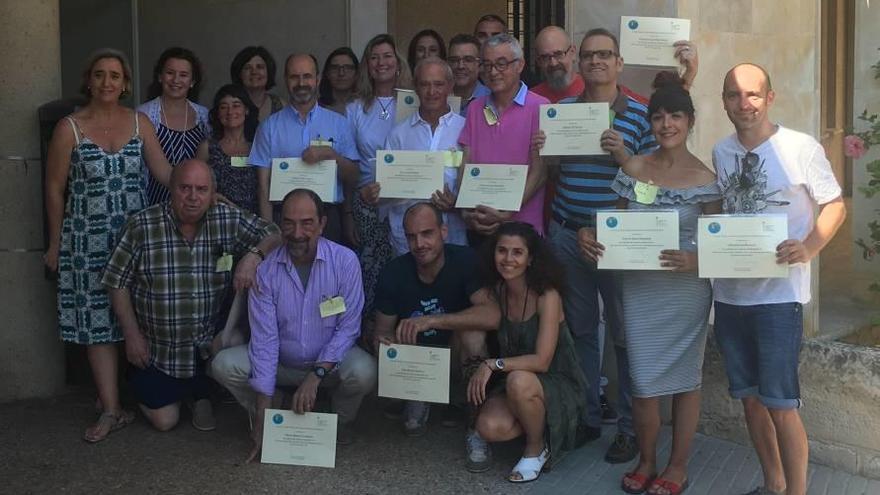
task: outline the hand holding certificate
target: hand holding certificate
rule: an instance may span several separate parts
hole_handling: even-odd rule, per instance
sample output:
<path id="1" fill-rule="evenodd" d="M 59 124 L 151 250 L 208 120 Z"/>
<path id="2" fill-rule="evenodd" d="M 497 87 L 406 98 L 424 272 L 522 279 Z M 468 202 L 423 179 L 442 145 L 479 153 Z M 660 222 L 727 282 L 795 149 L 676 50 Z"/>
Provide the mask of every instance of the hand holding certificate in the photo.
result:
<path id="1" fill-rule="evenodd" d="M 474 208 L 480 205 L 488 206 L 501 211 L 519 211 L 522 203 L 528 171 L 528 165 L 472 164 L 466 164 L 456 204 L 456 208 Z"/>
<path id="2" fill-rule="evenodd" d="M 620 53 L 626 64 L 651 66 L 672 67 L 678 67 L 678 62 L 675 57 L 675 48 L 673 44 L 677 41 L 690 39 L 690 20 L 686 19 L 647 17 L 638 17 L 622 16 L 620 31 Z"/>
<path id="3" fill-rule="evenodd" d="M 417 111 L 420 105 L 420 101 L 415 91 L 411 90 L 398 88 L 396 91 L 397 96 L 396 101 L 396 107 L 395 122 L 398 123 L 404 121 Z M 461 97 L 453 95 L 449 95 L 446 99 L 452 113 L 460 114 L 461 102 Z"/>
<path id="4" fill-rule="evenodd" d="M 600 139 L 603 132 L 609 128 L 609 106 L 607 102 L 600 103 L 579 103 L 540 105 L 540 129 L 546 134 L 546 141 L 540 152 L 541 155 L 595 155 L 608 154 L 600 145 Z"/>
<path id="5" fill-rule="evenodd" d="M 299 158 L 274 158 L 272 162 L 269 201 L 281 201 L 287 193 L 294 189 L 303 188 L 313 190 L 325 202 L 332 203 L 336 201 L 337 176 L 337 163 L 332 160 L 321 161 L 314 164 L 307 164 Z"/>
<path id="6" fill-rule="evenodd" d="M 264 418 L 261 463 L 268 463 L 335 468 L 337 424 L 337 414 L 314 413 L 296 414 L 289 410 L 265 409 Z"/>
<path id="7" fill-rule="evenodd" d="M 679 221 L 678 212 L 673 210 L 597 210 L 597 241 L 605 246 L 604 254 L 599 258 L 597 268 L 602 269 L 647 270 L 665 270 L 659 258 L 662 250 L 679 250 Z"/>
<path id="8" fill-rule="evenodd" d="M 788 265 L 777 263 L 777 246 L 788 238 L 787 216 L 781 215 L 713 215 L 701 216 L 698 221 L 699 277 L 706 278 L 783 278 L 789 275 Z"/>
<path id="9" fill-rule="evenodd" d="M 388 345 L 380 344 L 378 369 L 379 375 L 378 396 L 438 403 L 449 403 L 450 349 L 408 345 Z"/>
<path id="10" fill-rule="evenodd" d="M 444 171 L 447 156 L 441 151 L 434 152 L 420 151 L 378 150 L 376 161 L 376 181 L 381 184 L 380 198 L 389 198 L 430 200 L 435 191 L 444 191 Z"/>

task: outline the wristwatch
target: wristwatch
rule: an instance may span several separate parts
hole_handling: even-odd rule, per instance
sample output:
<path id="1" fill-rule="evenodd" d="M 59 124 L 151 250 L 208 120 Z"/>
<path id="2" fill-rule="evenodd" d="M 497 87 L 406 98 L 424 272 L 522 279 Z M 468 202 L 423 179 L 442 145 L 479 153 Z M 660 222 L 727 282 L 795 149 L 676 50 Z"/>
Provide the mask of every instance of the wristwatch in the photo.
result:
<path id="1" fill-rule="evenodd" d="M 495 360 L 495 366 L 497 370 L 502 371 L 504 370 L 504 363 L 503 359 L 499 358 Z"/>
<path id="2" fill-rule="evenodd" d="M 315 366 L 312 371 L 319 379 L 319 380 L 323 380 L 327 375 L 328 373 L 327 369 L 321 366 Z"/>
<path id="3" fill-rule="evenodd" d="M 265 255 L 262 250 L 255 246 L 253 246 L 248 249 L 248 253 L 252 253 L 257 255 L 261 260 L 261 261 L 265 259 Z"/>

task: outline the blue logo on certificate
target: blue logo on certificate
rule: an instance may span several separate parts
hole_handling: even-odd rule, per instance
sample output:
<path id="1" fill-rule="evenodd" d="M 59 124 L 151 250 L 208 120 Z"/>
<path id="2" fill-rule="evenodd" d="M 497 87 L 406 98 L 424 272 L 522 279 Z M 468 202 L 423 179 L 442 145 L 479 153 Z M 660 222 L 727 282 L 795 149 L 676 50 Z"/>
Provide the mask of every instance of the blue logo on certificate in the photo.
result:
<path id="1" fill-rule="evenodd" d="M 409 95 L 405 97 L 405 103 L 408 104 L 412 104 L 414 103 L 414 99 L 413 96 L 409 96 Z"/>
<path id="2" fill-rule="evenodd" d="M 708 226 L 707 228 L 709 232 L 713 234 L 718 234 L 716 233 L 720 232 L 721 228 L 720 224 L 716 222 L 711 222 Z"/>
<path id="3" fill-rule="evenodd" d="M 473 167 L 470 172 L 471 176 L 476 177 L 480 175 L 480 169 L 477 167 Z"/>
<path id="4" fill-rule="evenodd" d="M 629 21 L 628 26 L 630 29 L 634 30 L 638 28 L 639 24 L 635 19 Z"/>
<path id="5" fill-rule="evenodd" d="M 290 167 L 289 166 L 288 162 L 284 161 L 282 161 L 279 166 L 279 169 L 282 170 L 286 170 Z"/>
<path id="6" fill-rule="evenodd" d="M 398 351 L 393 347 L 388 349 L 386 353 L 388 358 L 390 359 L 394 359 L 397 357 Z"/>
<path id="7" fill-rule="evenodd" d="M 549 108 L 547 111 L 547 116 L 550 118 L 554 118 L 557 114 L 557 112 L 555 108 Z"/>
<path id="8" fill-rule="evenodd" d="M 389 164 L 393 162 L 394 160 L 394 156 L 391 154 L 386 154 L 384 157 L 384 161 Z"/>
<path id="9" fill-rule="evenodd" d="M 616 217 L 609 217 L 606 221 L 606 225 L 610 228 L 614 228 L 618 225 L 618 221 Z"/>
<path id="10" fill-rule="evenodd" d="M 275 414 L 272 419 L 273 423 L 277 425 L 280 425 L 283 421 L 283 416 L 280 414 Z"/>

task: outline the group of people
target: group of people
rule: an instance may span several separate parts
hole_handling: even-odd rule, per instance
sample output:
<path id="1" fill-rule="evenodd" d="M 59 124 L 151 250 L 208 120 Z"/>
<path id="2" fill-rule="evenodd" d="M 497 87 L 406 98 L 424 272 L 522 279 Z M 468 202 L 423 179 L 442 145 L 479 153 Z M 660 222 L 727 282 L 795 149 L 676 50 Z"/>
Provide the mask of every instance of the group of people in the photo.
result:
<path id="1" fill-rule="evenodd" d="M 330 390 L 331 410 L 338 415 L 338 444 L 351 444 L 362 399 L 375 392 L 379 343 L 452 347 L 454 359 L 451 404 L 439 409 L 443 425 L 466 424 L 467 470 L 480 473 L 491 466 L 491 443 L 525 436 L 524 453 L 507 478 L 512 482 L 532 481 L 568 451 L 600 438 L 602 422 L 616 422 L 618 431 L 605 457 L 612 464 L 639 460 L 620 482 L 626 493 L 678 494 L 688 486 L 687 463 L 699 416 L 702 367 L 710 309 L 734 398 L 742 400 L 747 424 L 764 472 L 764 483 L 751 493 L 805 493 L 807 436 L 799 416 L 798 357 L 802 331 L 802 305 L 809 300 L 809 262 L 833 236 L 846 215 L 840 191 L 821 146 L 811 137 L 773 123 L 768 112 L 775 98 L 768 72 L 751 62 L 733 66 L 721 82 L 722 104 L 736 132 L 716 145 L 710 167 L 688 150 L 687 139 L 697 120 L 689 90 L 698 72 L 696 46 L 685 40 L 674 45 L 684 73 L 660 72 L 647 99 L 617 82 L 624 68 L 616 35 L 602 28 L 589 30 L 578 45 L 560 27 L 546 27 L 535 37 L 535 61 L 544 81 L 530 89 L 521 80 L 526 65 L 522 49 L 499 16 L 480 17 L 472 34 L 456 34 L 447 45 L 435 30 L 417 33 L 404 60 L 391 34 L 378 34 L 367 43 L 360 60 L 348 46 L 333 50 L 322 67 L 313 55 L 294 53 L 284 63 L 287 103 L 271 92 L 277 66 L 264 47 L 245 47 L 231 63 L 231 83 L 218 89 L 210 111 L 194 102 L 203 78 L 198 58 L 186 48 L 166 49 L 155 66 L 149 100 L 134 111 L 119 104 L 133 84 L 127 60 L 118 50 L 99 50 L 87 63 L 81 88 L 89 103 L 58 123 L 49 150 L 46 195 L 50 241 L 44 262 L 58 273 L 58 322 L 64 341 L 85 345 L 97 388 L 99 417 L 83 437 L 95 443 L 135 419 L 119 402 L 117 343 L 124 342 L 129 385 L 145 418 L 160 431 L 176 426 L 183 404 L 190 407 L 195 428 L 215 429 L 211 401 L 218 382 L 250 413 L 253 444 L 249 459 L 260 454 L 264 412 L 283 389 L 294 387 L 290 408 L 299 413 L 313 411 L 321 388 Z M 697 277 L 697 217 L 721 213 L 786 213 L 790 237 L 777 248 L 777 262 L 790 266 L 787 279 L 707 279 Z M 595 239 L 597 209 L 677 210 L 681 248 L 661 253 L 662 271 L 613 271 L 596 269 L 605 247 Z M 606 101 L 612 110 L 609 129 L 601 135 L 602 155 L 542 157 L 545 135 L 539 128 L 540 104 Z M 376 177 L 376 151 L 381 150 L 461 151 L 461 163 L 446 167 L 444 188 L 425 201 L 383 199 Z M 463 163 L 529 165 L 522 205 L 518 212 L 454 208 Z M 337 198 L 324 203 L 313 190 L 296 189 L 274 204 L 269 195 L 272 159 L 298 156 L 307 164 L 330 160 L 337 164 Z M 424 434 L 433 406 L 422 401 L 389 402 L 384 413 L 400 419 L 407 436 Z M 617 360 L 617 416 L 605 405 L 601 362 L 606 328 Z M 658 466 L 659 399 L 672 396 L 673 443 L 667 466 Z M 396 89 L 414 89 L 421 103 L 417 112 L 396 124 Z M 449 109 L 448 96 L 461 97 L 460 114 Z"/>

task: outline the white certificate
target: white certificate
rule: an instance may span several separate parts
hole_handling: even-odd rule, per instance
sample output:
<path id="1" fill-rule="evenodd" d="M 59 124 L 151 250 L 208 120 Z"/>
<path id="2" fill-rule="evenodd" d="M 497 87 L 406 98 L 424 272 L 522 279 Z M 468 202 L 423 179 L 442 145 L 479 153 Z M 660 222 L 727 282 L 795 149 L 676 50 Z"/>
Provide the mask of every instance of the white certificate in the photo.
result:
<path id="1" fill-rule="evenodd" d="M 376 181 L 381 184 L 380 198 L 393 198 L 429 200 L 434 192 L 438 190 L 443 191 L 444 181 L 444 170 L 447 157 L 443 151 L 432 152 L 424 151 L 377 150 L 376 167 Z"/>
<path id="2" fill-rule="evenodd" d="M 466 164 L 456 203 L 456 208 L 474 208 L 479 205 L 484 205 L 503 211 L 519 211 L 522 203 L 528 171 L 528 165 L 472 164 Z"/>
<path id="3" fill-rule="evenodd" d="M 540 106 L 540 129 L 546 134 L 546 141 L 540 155 L 594 155 L 609 154 L 600 147 L 600 139 L 603 132 L 609 128 L 610 122 L 609 106 L 607 102 L 595 103 L 550 104 Z"/>
<path id="4" fill-rule="evenodd" d="M 698 259 L 699 277 L 706 278 L 783 278 L 789 276 L 789 269 L 787 265 L 776 264 L 776 247 L 788 237 L 787 215 L 781 214 L 763 215 L 712 215 L 700 216 L 698 223 Z"/>
<path id="5" fill-rule="evenodd" d="M 605 246 L 604 254 L 599 258 L 597 268 L 602 269 L 639 270 L 665 270 L 660 263 L 659 257 L 662 250 L 679 250 L 679 221 L 678 212 L 674 210 L 597 210 L 597 241 Z"/>
<path id="6" fill-rule="evenodd" d="M 289 410 L 266 409 L 264 418 L 261 463 L 267 463 L 335 468 L 337 425 L 337 414 L 314 413 L 296 414 Z"/>
<path id="7" fill-rule="evenodd" d="M 449 404 L 450 349 L 446 348 L 406 345 L 391 345 L 380 344 L 378 371 L 378 395 L 384 397 Z"/>
<path id="8" fill-rule="evenodd" d="M 671 67 L 676 67 L 680 64 L 674 55 L 675 49 L 674 42 L 681 40 L 690 40 L 690 19 L 647 17 L 636 17 L 622 16 L 620 31 L 620 51 L 625 63 L 629 65 L 637 65 Z"/>
<path id="9" fill-rule="evenodd" d="M 402 89 L 395 89 L 397 90 L 395 122 L 398 123 L 408 118 L 419 108 L 420 102 L 419 98 L 414 90 Z M 446 99 L 452 113 L 459 114 L 461 106 L 461 97 L 453 95 L 449 95 Z"/>
<path id="10" fill-rule="evenodd" d="M 307 164 L 299 158 L 274 158 L 272 162 L 269 201 L 282 201 L 285 195 L 293 189 L 302 188 L 309 189 L 318 194 L 322 201 L 332 203 L 336 201 L 337 175 L 337 163 L 333 160 L 327 160 L 312 164 Z"/>

